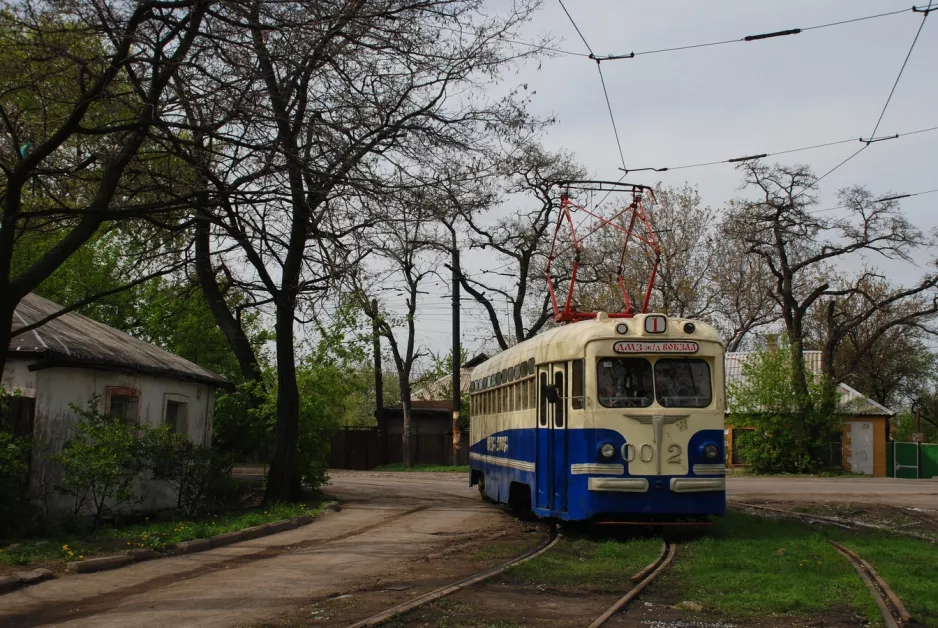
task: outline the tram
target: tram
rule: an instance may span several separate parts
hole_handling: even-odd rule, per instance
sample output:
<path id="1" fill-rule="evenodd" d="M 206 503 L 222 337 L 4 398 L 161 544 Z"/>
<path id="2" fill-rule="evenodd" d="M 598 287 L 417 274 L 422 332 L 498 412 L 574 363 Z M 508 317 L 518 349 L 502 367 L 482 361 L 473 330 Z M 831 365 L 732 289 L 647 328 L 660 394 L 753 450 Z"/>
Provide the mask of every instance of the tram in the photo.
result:
<path id="1" fill-rule="evenodd" d="M 724 417 L 725 400 L 723 346 L 717 331 L 705 323 L 646 312 L 625 319 L 599 312 L 591 319 L 560 326 L 508 349 L 475 368 L 471 376 L 470 483 L 491 500 L 534 512 L 539 517 L 570 521 L 591 520 L 657 521 L 694 519 L 725 514 Z"/>

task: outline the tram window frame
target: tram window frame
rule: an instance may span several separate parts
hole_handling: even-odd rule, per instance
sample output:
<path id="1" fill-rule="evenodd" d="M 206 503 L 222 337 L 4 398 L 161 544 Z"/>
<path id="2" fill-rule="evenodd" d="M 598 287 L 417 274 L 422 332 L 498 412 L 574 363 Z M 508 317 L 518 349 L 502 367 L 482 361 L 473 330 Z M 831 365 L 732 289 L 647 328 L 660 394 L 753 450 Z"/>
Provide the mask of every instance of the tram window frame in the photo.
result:
<path id="1" fill-rule="evenodd" d="M 554 385 L 557 391 L 559 397 L 558 401 L 555 405 L 554 420 L 554 426 L 557 428 L 563 428 L 565 419 L 564 411 L 566 399 L 565 388 L 564 373 L 560 371 L 556 371 L 554 374 Z"/>
<path id="2" fill-rule="evenodd" d="M 514 386 L 514 397 L 515 411 L 519 411 L 522 410 L 521 397 L 521 382 L 517 382 Z"/>
<path id="3" fill-rule="evenodd" d="M 582 359 L 572 360 L 571 369 L 571 409 L 577 410 L 581 410 L 585 408 L 586 401 L 585 392 L 585 361 Z"/>
<path id="4" fill-rule="evenodd" d="M 547 412 L 547 406 L 548 402 L 546 393 L 546 389 L 548 384 L 548 377 L 546 372 L 541 372 L 539 376 L 540 386 L 540 392 L 538 410 L 538 425 L 541 427 L 548 427 Z"/>
<path id="5" fill-rule="evenodd" d="M 654 367 L 649 359 L 642 357 L 602 357 L 596 361 L 596 397 L 602 407 L 607 408 L 646 408 L 651 406 L 655 400 Z M 611 395 L 602 395 L 600 388 L 604 379 L 603 370 L 608 369 L 615 370 L 617 363 L 624 367 L 628 365 L 642 365 L 646 372 L 638 374 L 645 380 L 643 387 L 644 395 L 640 397 L 626 397 Z M 622 405 L 615 402 L 611 405 L 603 400 L 619 400 L 622 399 L 632 400 Z M 614 376 L 611 381 L 613 386 L 617 385 Z M 612 363 L 605 367 L 604 362 Z"/>
<path id="6" fill-rule="evenodd" d="M 655 398 L 662 407 L 673 408 L 697 408 L 697 409 L 709 407 L 713 401 L 713 389 L 712 372 L 709 364 L 706 360 L 699 358 L 659 358 L 654 365 L 654 376 Z M 706 399 L 706 403 L 701 404 L 699 401 L 696 405 L 690 405 L 683 403 L 665 403 L 665 400 L 669 398 L 659 394 L 659 365 L 670 364 L 703 365 L 706 370 L 706 375 L 703 381 L 705 381 L 709 395 Z M 675 395 L 670 397 L 676 399 L 691 399 L 692 397 Z M 695 375 L 692 374 L 692 379 L 696 385 Z M 704 399 L 704 397 L 694 397 L 696 399 Z M 666 378 L 665 381 L 671 381 Z"/>

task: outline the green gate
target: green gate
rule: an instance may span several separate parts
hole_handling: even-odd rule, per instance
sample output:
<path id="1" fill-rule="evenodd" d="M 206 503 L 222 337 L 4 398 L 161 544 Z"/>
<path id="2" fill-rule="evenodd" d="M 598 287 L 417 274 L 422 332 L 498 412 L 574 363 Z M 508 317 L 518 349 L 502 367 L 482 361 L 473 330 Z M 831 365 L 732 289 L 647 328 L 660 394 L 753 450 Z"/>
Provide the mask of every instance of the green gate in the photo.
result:
<path id="1" fill-rule="evenodd" d="M 893 442 L 893 461 L 894 477 L 898 478 L 915 479 L 919 478 L 918 453 L 918 445 L 915 443 L 907 443 Z"/>
<path id="2" fill-rule="evenodd" d="M 938 444 L 927 443 L 891 442 L 892 447 L 887 448 L 887 476 L 892 477 L 911 479 L 925 479 L 938 478 Z"/>
<path id="3" fill-rule="evenodd" d="M 934 478 L 938 477 L 938 444 L 921 443 L 921 478 Z"/>

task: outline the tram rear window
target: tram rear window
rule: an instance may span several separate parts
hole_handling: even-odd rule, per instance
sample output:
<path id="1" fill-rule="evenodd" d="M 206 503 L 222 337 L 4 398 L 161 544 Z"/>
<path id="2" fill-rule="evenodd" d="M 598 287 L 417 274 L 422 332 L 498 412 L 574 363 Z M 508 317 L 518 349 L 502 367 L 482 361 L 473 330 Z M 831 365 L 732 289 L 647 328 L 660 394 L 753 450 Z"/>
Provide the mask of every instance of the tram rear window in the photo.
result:
<path id="1" fill-rule="evenodd" d="M 709 406 L 712 400 L 712 393 L 710 371 L 709 365 L 703 360 L 697 359 L 659 359 L 655 364 L 654 369 L 656 394 L 659 404 L 665 407 L 682 407 L 701 408 Z"/>
<path id="2" fill-rule="evenodd" d="M 599 401 L 602 406 L 611 408 L 646 407 L 651 405 L 654 396 L 653 388 L 652 365 L 644 358 L 604 358 L 599 360 L 597 376 Z"/>

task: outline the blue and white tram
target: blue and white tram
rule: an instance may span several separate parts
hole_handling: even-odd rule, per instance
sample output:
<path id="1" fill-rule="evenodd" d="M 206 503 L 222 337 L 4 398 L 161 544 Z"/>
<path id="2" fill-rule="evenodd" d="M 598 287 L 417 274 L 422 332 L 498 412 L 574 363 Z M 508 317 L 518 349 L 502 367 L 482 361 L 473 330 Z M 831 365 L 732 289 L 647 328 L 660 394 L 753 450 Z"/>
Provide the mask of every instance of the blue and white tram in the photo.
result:
<path id="1" fill-rule="evenodd" d="M 611 318 L 599 312 L 596 318 L 558 327 L 500 353 L 474 369 L 471 382 L 470 479 L 490 499 L 533 511 L 539 516 L 568 520 L 606 519 L 645 520 L 725 514 L 724 407 L 723 346 L 715 329 L 703 323 L 656 314 L 641 314 L 629 319 Z"/>

